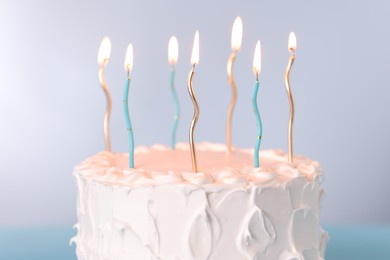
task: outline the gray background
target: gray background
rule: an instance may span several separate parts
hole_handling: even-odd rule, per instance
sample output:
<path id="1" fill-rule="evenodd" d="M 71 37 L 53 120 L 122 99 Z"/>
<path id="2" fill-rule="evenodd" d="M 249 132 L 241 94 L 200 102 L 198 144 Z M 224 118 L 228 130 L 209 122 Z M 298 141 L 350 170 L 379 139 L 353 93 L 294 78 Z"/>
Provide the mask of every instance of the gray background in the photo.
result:
<path id="1" fill-rule="evenodd" d="M 234 72 L 239 91 L 237 107 L 234 116 L 233 141 L 236 146 L 249 147 L 254 145 L 256 128 L 250 102 L 253 81 L 252 66 L 253 53 L 257 39 L 261 39 L 263 58 L 259 98 L 264 128 L 263 148 L 287 148 L 288 103 L 283 82 L 283 74 L 288 58 L 287 43 L 289 31 L 295 31 L 298 43 L 297 58 L 292 74 L 292 85 L 296 103 L 295 148 L 296 152 L 316 159 L 321 162 L 326 174 L 326 196 L 323 202 L 322 221 L 326 224 L 390 224 L 390 191 L 389 150 L 390 142 L 389 103 L 390 87 L 388 83 L 390 47 L 390 1 L 383 1 L 191 1 L 168 0 L 164 1 L 43 1 L 2 1 L 0 12 L 0 226 L 33 226 L 70 225 L 76 222 L 76 187 L 71 175 L 73 166 L 104 148 L 102 125 L 105 102 L 104 95 L 97 79 L 97 51 L 103 36 L 110 35 L 113 44 L 112 57 L 106 69 L 106 77 L 114 102 L 111 125 L 113 150 L 121 152 L 128 148 L 121 103 L 125 75 L 123 64 L 127 43 L 133 42 L 135 55 L 130 104 L 136 144 L 169 143 L 173 106 L 168 86 L 169 66 L 167 62 L 167 49 L 169 37 L 174 34 L 178 37 L 180 49 L 176 82 L 182 106 L 182 120 L 179 127 L 178 139 L 186 142 L 189 123 L 192 116 L 192 105 L 185 86 L 195 30 L 200 30 L 200 61 L 194 82 L 201 109 L 200 119 L 196 133 L 196 141 L 224 142 L 226 115 L 230 94 L 226 73 L 226 62 L 230 52 L 230 34 L 234 18 L 241 14 L 244 25 L 243 49 L 238 56 Z"/>

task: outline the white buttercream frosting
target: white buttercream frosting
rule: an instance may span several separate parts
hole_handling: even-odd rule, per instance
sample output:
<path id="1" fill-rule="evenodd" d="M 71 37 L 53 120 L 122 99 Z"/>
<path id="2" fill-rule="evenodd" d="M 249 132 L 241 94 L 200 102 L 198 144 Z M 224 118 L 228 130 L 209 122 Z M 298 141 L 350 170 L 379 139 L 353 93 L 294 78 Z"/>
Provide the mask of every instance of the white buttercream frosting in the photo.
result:
<path id="1" fill-rule="evenodd" d="M 128 154 L 103 152 L 89 158 L 75 168 L 74 174 L 78 187 L 78 235 L 73 239 L 77 245 L 78 260 L 142 260 L 151 259 L 172 260 L 176 259 L 197 260 L 284 259 L 288 260 L 299 259 L 312 260 L 323 259 L 327 240 L 327 233 L 322 230 L 319 221 L 320 202 L 323 192 L 321 185 L 322 173 L 318 162 L 302 157 L 295 157 L 293 165 L 289 164 L 285 153 L 279 150 L 260 151 L 260 168 L 253 168 L 253 149 L 236 149 L 231 153 L 227 153 L 225 145 L 202 143 L 196 145 L 200 172 L 196 173 L 192 172 L 188 144 L 178 144 L 175 152 L 160 144 L 150 147 L 138 147 L 135 152 L 136 169 L 127 168 Z"/>

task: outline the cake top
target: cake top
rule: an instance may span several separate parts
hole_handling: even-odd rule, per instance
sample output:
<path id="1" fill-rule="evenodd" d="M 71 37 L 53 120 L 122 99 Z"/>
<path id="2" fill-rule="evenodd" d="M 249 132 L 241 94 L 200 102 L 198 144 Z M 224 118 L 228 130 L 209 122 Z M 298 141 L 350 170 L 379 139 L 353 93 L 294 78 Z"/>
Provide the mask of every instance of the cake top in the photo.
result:
<path id="1" fill-rule="evenodd" d="M 226 150 L 226 146 L 222 144 L 200 143 L 196 145 L 199 168 L 199 173 L 192 172 L 190 152 L 188 144 L 179 143 L 173 152 L 168 146 L 156 145 L 150 147 L 140 146 L 135 149 L 136 164 L 134 169 L 128 168 L 128 153 L 121 153 L 101 152 L 87 159 L 79 165 L 75 167 L 75 171 L 85 178 L 92 178 L 98 181 L 126 186 L 143 185 L 157 185 L 178 182 L 185 182 L 203 186 L 230 184 L 235 185 L 246 185 L 252 183 L 256 185 L 274 185 L 287 182 L 294 178 L 303 177 L 311 180 L 322 175 L 319 163 L 308 158 L 300 156 L 295 156 L 293 164 L 288 163 L 288 156 L 281 150 L 264 150 L 260 152 L 260 168 L 253 168 L 253 149 L 245 149 L 235 148 L 230 154 Z"/>

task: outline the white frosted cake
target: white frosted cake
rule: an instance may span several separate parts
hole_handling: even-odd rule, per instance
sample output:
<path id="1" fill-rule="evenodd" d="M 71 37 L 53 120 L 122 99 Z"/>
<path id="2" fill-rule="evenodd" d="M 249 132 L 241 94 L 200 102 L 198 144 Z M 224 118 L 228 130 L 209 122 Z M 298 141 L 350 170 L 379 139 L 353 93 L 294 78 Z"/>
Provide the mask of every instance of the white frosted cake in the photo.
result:
<path id="1" fill-rule="evenodd" d="M 323 192 L 321 185 L 322 173 L 318 162 L 304 157 L 295 156 L 293 165 L 288 163 L 287 155 L 279 150 L 266 150 L 260 152 L 260 168 L 252 167 L 253 150 L 236 148 L 231 154 L 227 153 L 225 145 L 202 143 L 196 146 L 200 173 L 191 172 L 191 159 L 188 144 L 178 144 L 175 151 L 171 151 L 168 147 L 157 145 L 150 147 L 138 147 L 135 152 L 136 169 L 128 169 L 128 154 L 103 152 L 89 158 L 75 168 L 74 174 L 78 187 L 78 215 L 77 234 L 75 239 L 78 260 L 191 260 L 242 260 L 246 259 L 279 260 L 312 260 L 323 259 L 327 240 L 327 233 L 321 228 L 319 220 L 320 202 Z"/>

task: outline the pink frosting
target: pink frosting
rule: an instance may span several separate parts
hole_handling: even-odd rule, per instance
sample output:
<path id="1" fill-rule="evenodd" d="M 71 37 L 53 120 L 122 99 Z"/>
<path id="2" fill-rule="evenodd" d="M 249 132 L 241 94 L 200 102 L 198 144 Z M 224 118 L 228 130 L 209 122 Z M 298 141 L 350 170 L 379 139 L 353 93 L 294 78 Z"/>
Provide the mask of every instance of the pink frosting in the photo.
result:
<path id="1" fill-rule="evenodd" d="M 221 144 L 201 143 L 196 145 L 199 170 L 198 174 L 192 172 L 191 155 L 187 144 L 180 143 L 174 151 L 163 145 L 155 145 L 151 147 L 139 146 L 135 152 L 135 169 L 128 168 L 128 153 L 120 153 L 101 152 L 89 158 L 74 169 L 83 176 L 94 178 L 101 181 L 126 185 L 141 184 L 160 184 L 186 181 L 197 185 L 216 184 L 246 184 L 250 182 L 261 184 L 271 183 L 277 179 L 278 183 L 291 180 L 293 178 L 303 176 L 309 179 L 322 174 L 318 162 L 304 157 L 295 157 L 294 164 L 288 164 L 287 154 L 280 150 L 266 150 L 260 152 L 260 161 L 261 165 L 258 169 L 253 167 L 253 149 L 234 149 L 232 153 L 226 153 L 226 146 Z"/>

